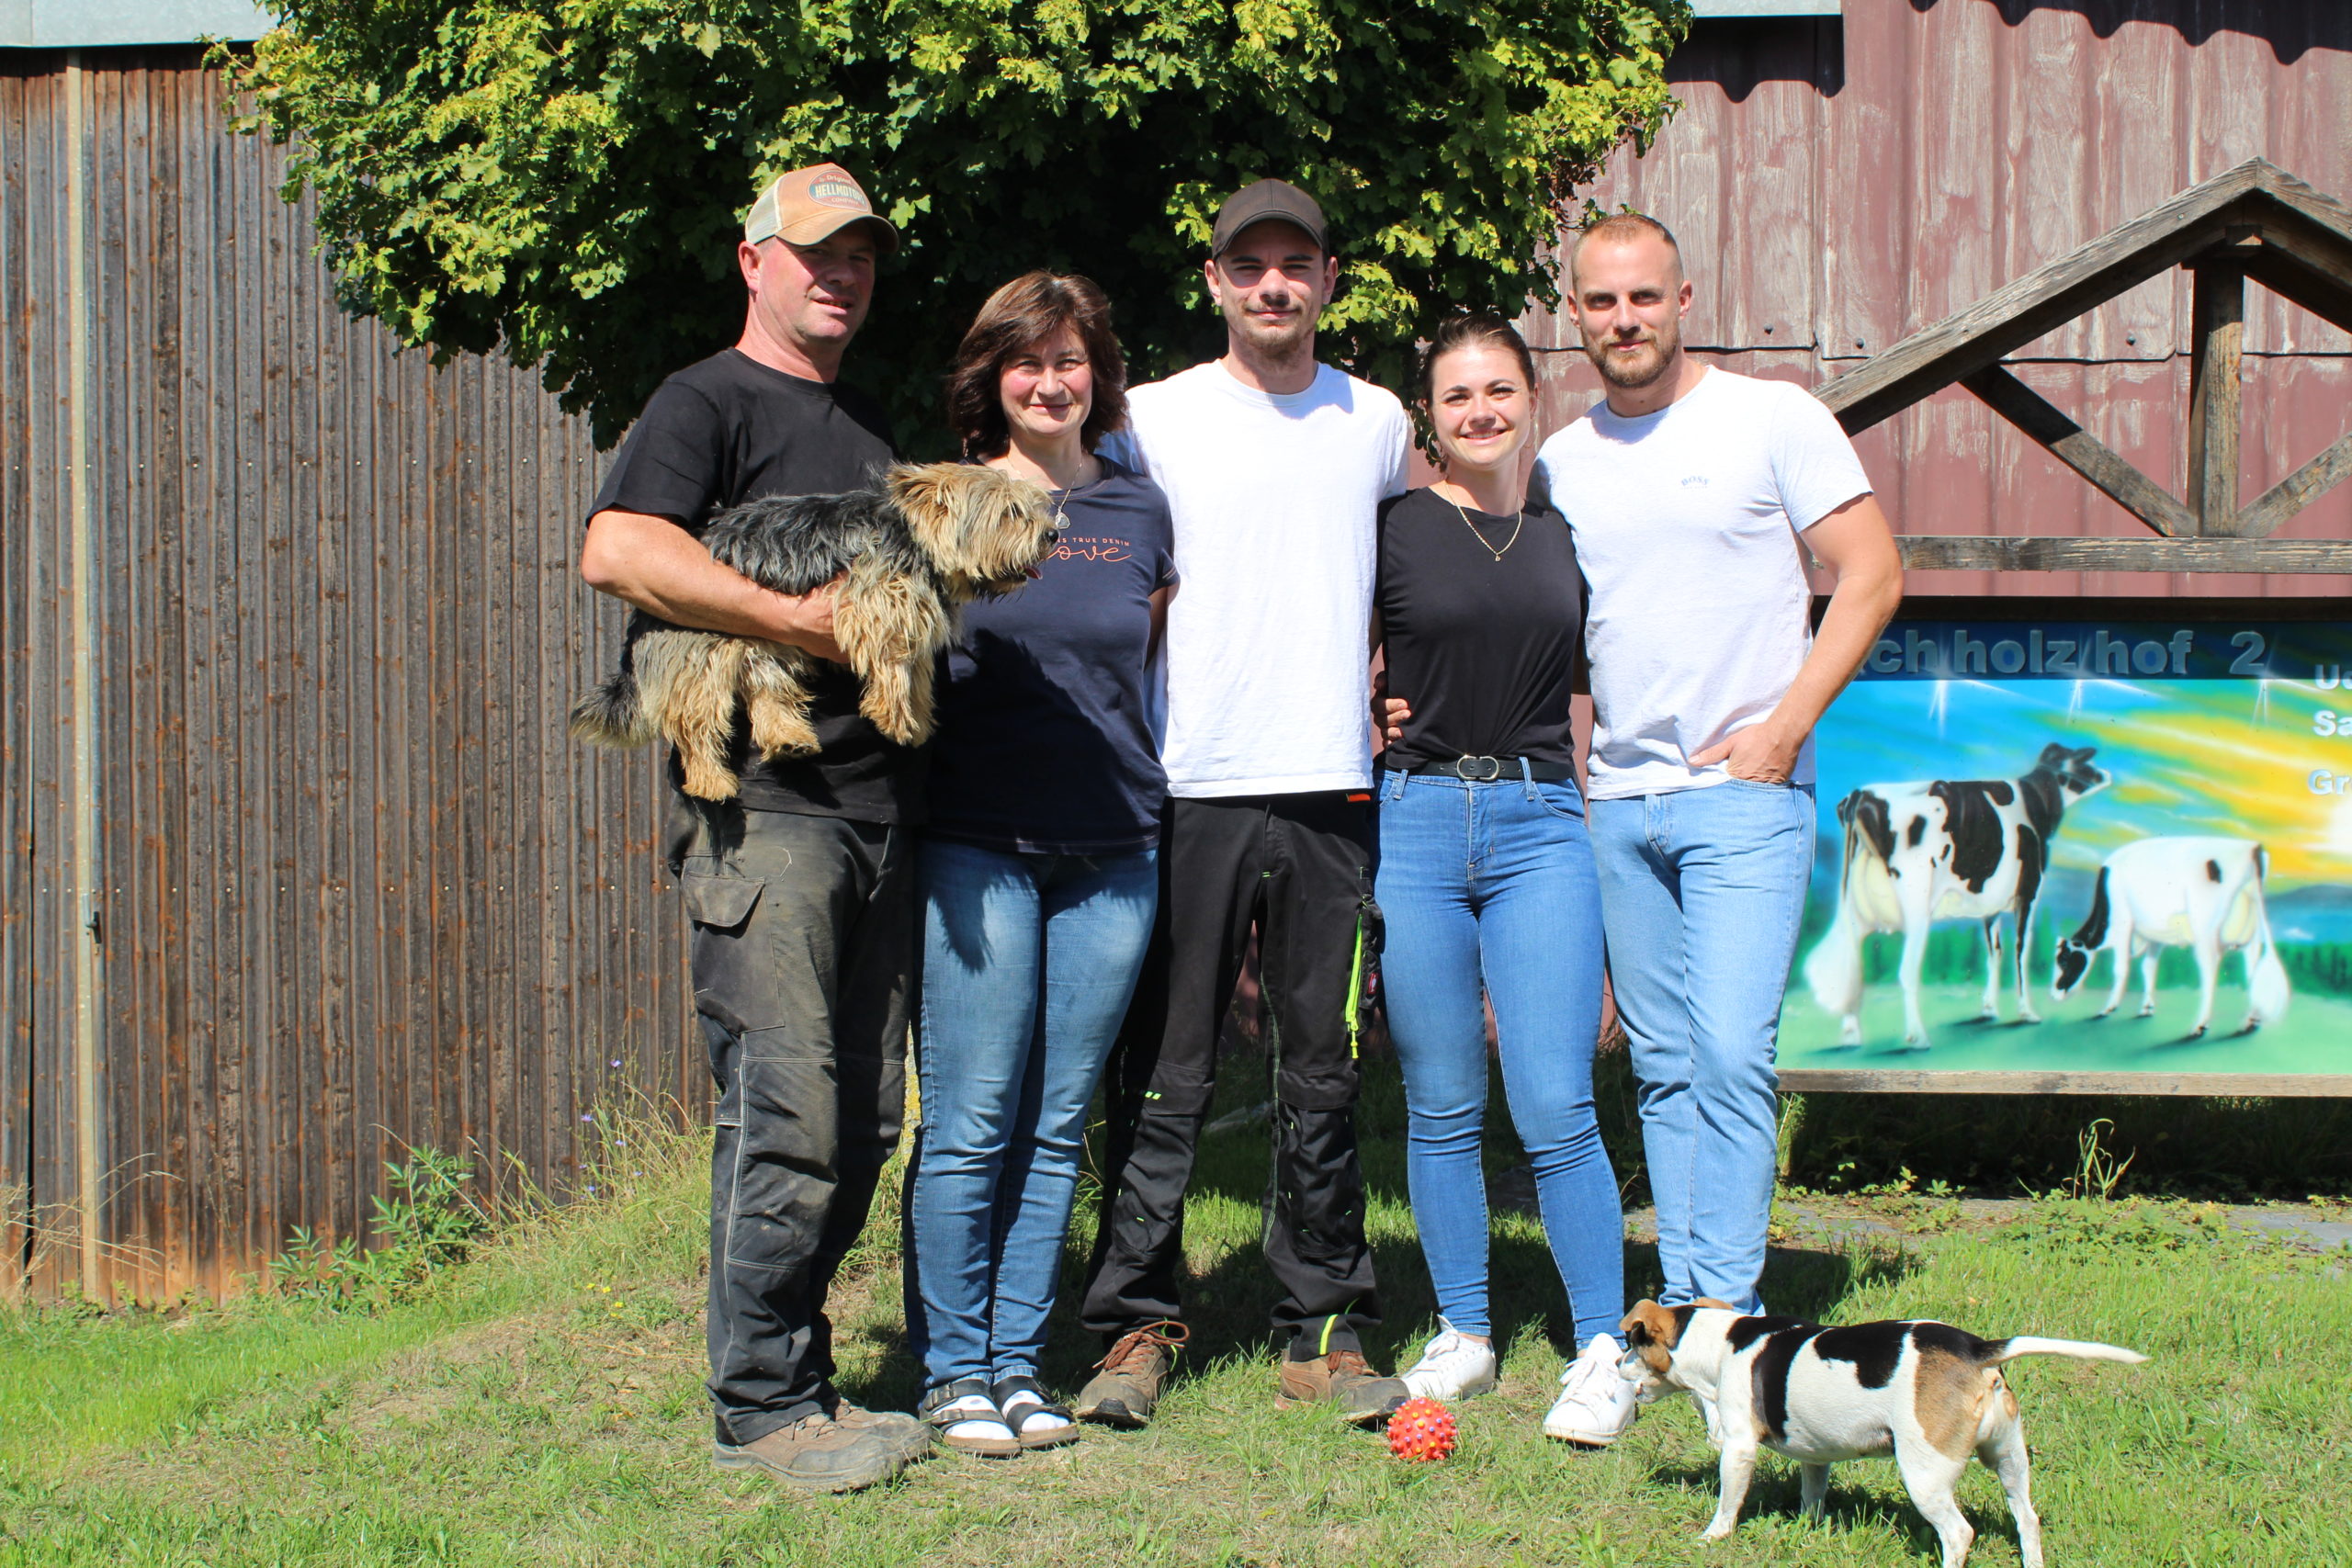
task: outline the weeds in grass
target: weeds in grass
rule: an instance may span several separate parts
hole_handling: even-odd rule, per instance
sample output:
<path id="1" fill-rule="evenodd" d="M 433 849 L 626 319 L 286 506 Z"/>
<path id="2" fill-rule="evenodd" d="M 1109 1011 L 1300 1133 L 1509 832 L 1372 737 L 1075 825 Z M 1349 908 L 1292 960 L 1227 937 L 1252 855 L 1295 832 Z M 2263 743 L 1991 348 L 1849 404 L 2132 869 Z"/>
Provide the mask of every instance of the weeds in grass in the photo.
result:
<path id="1" fill-rule="evenodd" d="M 1891 1179 L 1900 1164 L 1980 1193 L 2048 1190 L 2079 1173 L 2082 1164 L 2080 1100 L 2068 1096 L 1815 1093 L 1806 1094 L 1804 1117 L 1790 1129 L 1786 1183 L 1840 1194 Z M 2297 1098 L 2267 1099 L 2139 1096 L 2109 1098 L 2099 1108 L 2113 1124 L 2101 1132 L 2105 1148 L 2132 1151 L 2128 1187 L 2239 1201 L 2263 1197 L 2301 1200 L 2313 1191 L 2352 1195 L 2352 1099 Z M 1622 1171 L 1639 1156 L 1638 1145 L 1611 1145 Z M 1596 1066 L 1597 1088 L 1611 1070 L 1605 1060 Z"/>
<path id="2" fill-rule="evenodd" d="M 2106 1116 L 2094 1119 L 2077 1136 L 2079 1156 L 2075 1173 L 2063 1186 L 2068 1196 L 2077 1199 L 2105 1201 L 2110 1201 L 2137 1156 L 2136 1149 L 2119 1162 L 2106 1142 L 2106 1135 L 2113 1133 L 2115 1123 Z"/>
<path id="3" fill-rule="evenodd" d="M 437 1271 L 462 1260 L 488 1226 L 487 1217 L 465 1190 L 474 1173 L 469 1161 L 427 1146 L 413 1148 L 407 1164 L 385 1163 L 390 1196 L 373 1196 L 372 1248 L 349 1235 L 331 1242 L 302 1225 L 292 1230 L 286 1250 L 269 1263 L 270 1282 L 277 1294 L 289 1301 L 340 1310 L 379 1311 L 412 1295 Z"/>
<path id="4" fill-rule="evenodd" d="M 2015 1220 L 1990 1234 L 1995 1244 L 2044 1254 L 2158 1256 L 2188 1252 L 2277 1253 L 2283 1264 L 2314 1260 L 2319 1255 L 2283 1237 L 2232 1228 L 2227 1211 L 2219 1204 L 2184 1201 L 2160 1201 L 2140 1198 L 2115 1201 L 2051 1194 L 2028 1204 Z"/>
<path id="5" fill-rule="evenodd" d="M 1934 1234 L 1956 1226 L 1964 1216 L 1954 1190 L 1941 1179 L 1932 1179 L 1922 1189 L 1915 1173 L 1907 1166 L 1900 1168 L 1897 1182 L 1862 1189 L 1865 1198 L 1875 1198 L 1874 1205 L 1901 1229 L 1914 1235 Z"/>

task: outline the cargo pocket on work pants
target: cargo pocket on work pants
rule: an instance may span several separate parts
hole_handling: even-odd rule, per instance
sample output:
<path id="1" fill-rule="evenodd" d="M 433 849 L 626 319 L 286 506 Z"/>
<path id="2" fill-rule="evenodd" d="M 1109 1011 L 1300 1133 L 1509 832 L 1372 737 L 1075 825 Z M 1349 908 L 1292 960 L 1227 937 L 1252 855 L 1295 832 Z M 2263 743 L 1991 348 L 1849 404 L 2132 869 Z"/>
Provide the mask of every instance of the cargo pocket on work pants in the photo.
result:
<path id="1" fill-rule="evenodd" d="M 680 873 L 682 894 L 693 927 L 690 960 L 696 1011 L 705 1034 L 710 1069 L 720 1096 L 713 1119 L 720 1127 L 739 1127 L 741 1122 L 739 1050 L 741 1038 L 762 1009 L 761 966 L 750 937 L 752 919 L 766 882 L 687 868 Z"/>

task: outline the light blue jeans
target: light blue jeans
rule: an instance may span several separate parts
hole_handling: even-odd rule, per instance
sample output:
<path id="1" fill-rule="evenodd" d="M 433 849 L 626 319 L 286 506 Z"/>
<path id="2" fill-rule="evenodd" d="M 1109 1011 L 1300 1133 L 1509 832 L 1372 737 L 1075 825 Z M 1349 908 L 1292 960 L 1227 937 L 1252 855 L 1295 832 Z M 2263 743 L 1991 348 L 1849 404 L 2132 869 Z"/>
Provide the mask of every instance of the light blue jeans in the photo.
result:
<path id="1" fill-rule="evenodd" d="M 1506 1097 L 1533 1172 L 1544 1228 L 1570 1303 L 1579 1349 L 1598 1334 L 1616 1332 L 1624 1309 L 1622 1218 L 1616 1184 L 1599 1130 L 1591 1078 L 1601 993 L 1602 939 L 1593 861 L 1577 785 L 1507 778 L 1491 784 L 1390 772 L 1380 792 L 1376 897 L 1385 922 L 1382 995 L 1403 1072 L 1408 1115 L 1408 1178 L 1414 1214 L 1442 1315 L 1456 1331 L 1489 1336 L 1488 1221 L 1481 1149 L 1488 1078 L 1481 991 L 1493 1004 Z"/>
<path id="2" fill-rule="evenodd" d="M 1592 803 L 1590 816 L 1615 1000 L 1630 1038 L 1650 1184 L 1656 1203 L 1666 1305 L 1710 1297 L 1757 1314 L 1775 1174 L 1777 1119 L 1775 1050 L 1778 1019 L 1794 953 L 1813 859 L 1815 823 L 1813 788 L 1729 780 L 1718 785 Z"/>
<path id="3" fill-rule="evenodd" d="M 924 840 L 918 861 L 924 919 L 917 1052 L 922 1111 L 909 1184 L 905 1304 L 910 1347 L 924 1365 L 926 1388 L 972 1375 L 992 1379 L 1037 1371 L 1075 1193 L 1085 1115 L 1125 1010 L 1152 931 L 1159 891 L 1154 851 L 1091 857 L 1001 852 L 941 840 Z"/>

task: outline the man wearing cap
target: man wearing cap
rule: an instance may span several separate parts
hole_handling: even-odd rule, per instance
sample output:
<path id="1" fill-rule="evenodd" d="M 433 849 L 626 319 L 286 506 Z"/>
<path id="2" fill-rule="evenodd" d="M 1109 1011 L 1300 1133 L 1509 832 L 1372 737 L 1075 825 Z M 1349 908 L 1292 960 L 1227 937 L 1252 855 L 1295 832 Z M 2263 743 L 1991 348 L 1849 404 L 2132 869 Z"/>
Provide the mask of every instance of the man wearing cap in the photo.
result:
<path id="1" fill-rule="evenodd" d="M 815 756 L 755 761 L 740 723 L 730 761 L 743 778 L 738 800 L 716 804 L 677 795 L 665 849 L 689 913 L 695 1005 L 716 1085 L 708 1335 L 718 1463 L 764 1472 L 804 1491 L 852 1491 L 886 1479 L 927 1450 L 928 1434 L 911 1416 L 862 1412 L 834 1392 L 825 1292 L 865 1220 L 878 1174 L 898 1139 L 903 1098 L 906 998 L 913 931 L 909 829 L 922 796 L 918 753 L 886 739 L 858 711 L 859 688 L 832 637 L 832 590 L 795 597 L 768 591 L 711 558 L 698 536 L 715 513 L 758 497 L 844 491 L 871 484 L 893 457 L 887 418 L 873 400 L 836 381 L 843 354 L 869 310 L 877 259 L 898 242 L 848 171 L 826 164 L 780 175 L 755 200 L 736 254 L 749 301 L 738 344 L 665 379 L 630 430 L 593 505 L 581 569 L 591 584 L 672 624 L 786 643 L 831 660 L 814 687 Z"/>
<path id="2" fill-rule="evenodd" d="M 1353 1119 L 1358 1086 L 1353 1022 L 1371 917 L 1372 824 L 1367 672 L 1377 503 L 1405 489 L 1408 420 L 1396 397 L 1315 360 L 1315 326 L 1338 278 L 1322 211 L 1295 185 L 1264 179 L 1234 195 L 1220 209 L 1203 276 L 1227 329 L 1224 356 L 1129 393 L 1129 457 L 1169 495 L 1177 570 L 1186 583 L 1168 618 L 1166 768 L 1171 799 L 1161 839 L 1161 904 L 1155 940 L 1106 1077 L 1110 1176 L 1081 1316 L 1111 1347 L 1077 1407 L 1081 1417 L 1133 1427 L 1150 1418 L 1182 1326 L 1182 1204 L 1213 1082 L 1216 1037 L 1256 922 L 1275 1066 L 1275 1157 L 1264 1233 L 1265 1258 L 1283 1293 L 1272 1316 L 1285 1347 L 1277 1386 L 1283 1401 L 1330 1402 L 1352 1423 L 1374 1423 L 1407 1396 L 1401 1382 L 1372 1374 L 1357 1335 L 1378 1315 Z"/>

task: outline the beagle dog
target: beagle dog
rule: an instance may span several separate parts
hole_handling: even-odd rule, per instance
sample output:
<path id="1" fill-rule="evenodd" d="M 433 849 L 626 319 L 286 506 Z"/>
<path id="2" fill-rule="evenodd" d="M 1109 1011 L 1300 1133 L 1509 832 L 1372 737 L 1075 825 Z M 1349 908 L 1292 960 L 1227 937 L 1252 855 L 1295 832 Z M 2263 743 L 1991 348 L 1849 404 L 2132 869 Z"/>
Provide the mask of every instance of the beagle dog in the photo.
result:
<path id="1" fill-rule="evenodd" d="M 1723 1540 L 1734 1531 L 1760 1446 L 1800 1461 L 1802 1513 L 1821 1515 L 1831 1462 L 1893 1453 L 1912 1500 L 1940 1536 L 1944 1568 L 1962 1568 L 1974 1536 L 1953 1496 L 1972 1453 L 1998 1474 L 2018 1527 L 2023 1568 L 2041 1568 L 2041 1523 L 2030 1502 L 2028 1455 L 2017 1403 L 1998 1368 L 2014 1359 L 2037 1354 L 2139 1364 L 2145 1356 L 2106 1344 L 2027 1337 L 1988 1341 L 1938 1321 L 1883 1321 L 1828 1328 L 1787 1317 L 1746 1315 L 1712 1300 L 1669 1308 L 1645 1299 L 1623 1319 L 1622 1371 L 1644 1404 L 1681 1391 L 1701 1400 L 1721 1449 L 1719 1505 L 1704 1538 Z"/>

